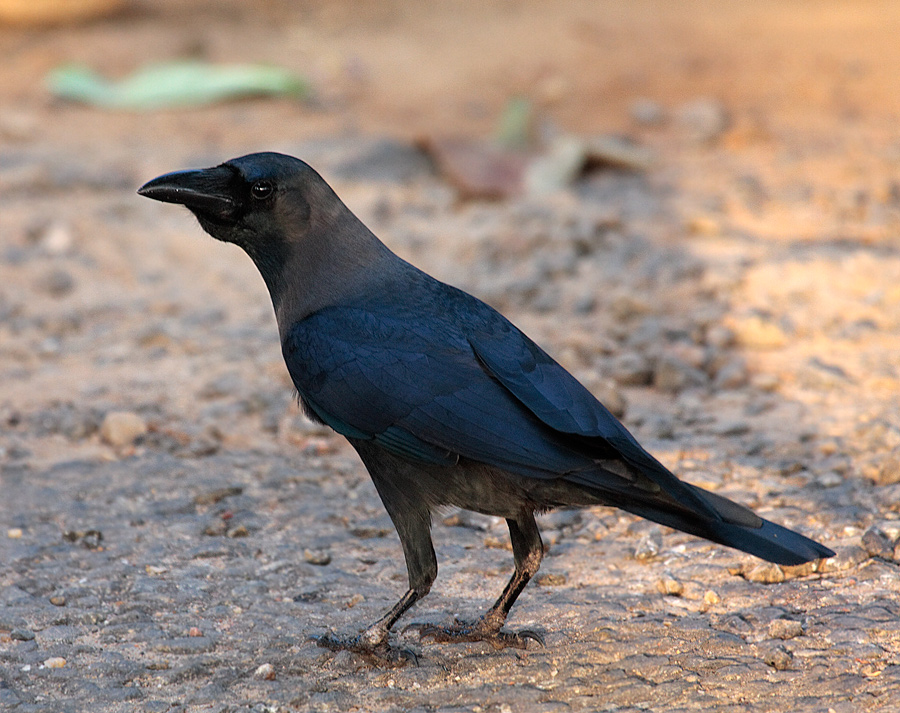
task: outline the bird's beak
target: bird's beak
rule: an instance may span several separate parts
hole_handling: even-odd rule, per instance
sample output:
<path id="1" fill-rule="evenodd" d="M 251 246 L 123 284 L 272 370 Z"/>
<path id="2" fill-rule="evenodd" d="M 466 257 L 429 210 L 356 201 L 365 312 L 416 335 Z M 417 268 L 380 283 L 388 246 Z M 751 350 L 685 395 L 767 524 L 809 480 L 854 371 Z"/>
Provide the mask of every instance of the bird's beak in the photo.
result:
<path id="1" fill-rule="evenodd" d="M 219 166 L 200 170 L 179 171 L 163 175 L 146 183 L 137 191 L 139 195 L 164 202 L 182 204 L 197 214 L 209 218 L 227 221 L 233 219 L 239 208 L 238 202 L 235 198 L 233 187 L 238 178 L 233 170 L 225 166 Z"/>

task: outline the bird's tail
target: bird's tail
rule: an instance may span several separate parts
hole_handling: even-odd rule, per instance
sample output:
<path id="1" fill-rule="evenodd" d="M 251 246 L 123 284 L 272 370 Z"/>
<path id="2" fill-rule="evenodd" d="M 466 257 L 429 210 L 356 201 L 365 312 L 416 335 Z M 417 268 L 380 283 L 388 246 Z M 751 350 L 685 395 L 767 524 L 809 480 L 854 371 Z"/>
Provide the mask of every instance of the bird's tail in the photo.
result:
<path id="1" fill-rule="evenodd" d="M 636 503 L 631 507 L 625 506 L 626 510 L 654 521 L 754 555 L 768 561 L 783 565 L 796 565 L 822 558 L 835 556 L 833 551 L 810 538 L 760 517 L 748 509 L 721 496 L 688 484 L 722 517 L 721 521 L 694 517 L 690 514 Z"/>
<path id="2" fill-rule="evenodd" d="M 747 508 L 719 495 L 682 481 L 682 485 L 688 488 L 708 506 L 707 512 L 701 513 L 663 491 L 637 495 L 632 489 L 620 499 L 617 493 L 604 492 L 603 497 L 605 502 L 647 519 L 754 555 L 768 561 L 783 565 L 795 565 L 836 555 L 832 550 L 805 536 L 760 517 Z M 710 517 L 709 511 L 719 517 Z M 596 489 L 596 482 L 590 484 Z"/>

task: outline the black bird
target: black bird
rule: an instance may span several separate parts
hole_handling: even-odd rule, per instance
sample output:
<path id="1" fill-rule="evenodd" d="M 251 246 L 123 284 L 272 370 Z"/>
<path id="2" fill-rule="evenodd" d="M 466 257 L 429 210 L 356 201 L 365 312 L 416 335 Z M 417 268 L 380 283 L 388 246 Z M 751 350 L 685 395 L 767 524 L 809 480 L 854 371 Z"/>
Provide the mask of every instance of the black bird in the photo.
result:
<path id="1" fill-rule="evenodd" d="M 533 632 L 510 633 L 501 629 L 514 602 L 538 569 L 544 549 L 533 514 L 558 507 L 609 505 L 779 564 L 794 565 L 835 554 L 811 539 L 761 518 L 743 506 L 677 479 L 580 383 L 502 315 L 478 299 L 433 278 L 395 255 L 348 209 L 318 173 L 299 159 L 276 153 L 256 153 L 211 168 L 170 173 L 148 182 L 137 191 L 143 196 L 188 207 L 212 237 L 241 246 L 255 262 L 268 287 L 277 317 L 284 359 L 307 415 L 344 435 L 360 455 L 399 534 L 408 569 L 409 590 L 390 611 L 356 637 L 342 642 L 328 637 L 319 643 L 389 660 L 398 654 L 387 643 L 389 631 L 403 613 L 429 592 L 438 570 L 430 532 L 433 511 L 447 505 L 507 519 L 516 571 L 495 604 L 478 620 L 446 627 L 421 625 L 419 634 L 443 641 L 487 641 L 497 647 L 525 647 Z"/>

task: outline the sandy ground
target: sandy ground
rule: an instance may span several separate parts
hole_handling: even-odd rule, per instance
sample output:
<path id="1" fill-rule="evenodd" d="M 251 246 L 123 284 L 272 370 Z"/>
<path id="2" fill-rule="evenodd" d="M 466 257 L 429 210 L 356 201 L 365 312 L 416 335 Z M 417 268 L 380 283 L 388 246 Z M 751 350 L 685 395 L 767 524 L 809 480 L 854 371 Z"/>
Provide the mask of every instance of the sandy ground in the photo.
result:
<path id="1" fill-rule="evenodd" d="M 388 3 L 178 2 L 137 2 L 121 16 L 75 27 L 0 31 L 0 448 L 0 709 L 14 711 L 392 711 L 892 711 L 900 698 L 900 180 L 899 10 L 892 2 L 587 2 Z M 309 160 L 389 246 L 436 276 L 478 294 L 505 312 L 612 406 L 645 444 L 678 473 L 820 540 L 839 552 L 832 561 L 787 571 L 610 510 L 553 513 L 542 518 L 548 557 L 508 623 L 541 631 L 548 645 L 519 652 L 431 644 L 399 630 L 395 641 L 418 652 L 420 666 L 386 671 L 318 648 L 310 637 L 330 631 L 351 634 L 379 616 L 406 588 L 400 546 L 362 465 L 342 439 L 303 420 L 294 405 L 263 283 L 244 254 L 206 238 L 185 211 L 139 199 L 134 188 L 163 171 L 209 164 L 261 148 L 284 150 Z M 594 170 L 566 191 L 494 202 L 465 201 L 411 146 L 421 137 L 489 136 L 507 100 L 529 96 L 540 116 L 539 133 L 625 134 L 656 156 L 645 172 Z M 43 73 L 63 61 L 83 61 L 116 76 L 149 61 L 188 55 L 218 61 L 276 61 L 311 77 L 316 101 L 256 100 L 180 112 L 108 113 L 51 100 L 42 85 Z M 403 621 L 442 621 L 475 615 L 493 601 L 512 569 L 504 525 L 491 519 L 447 512 L 434 524 L 440 574 L 432 594 Z"/>

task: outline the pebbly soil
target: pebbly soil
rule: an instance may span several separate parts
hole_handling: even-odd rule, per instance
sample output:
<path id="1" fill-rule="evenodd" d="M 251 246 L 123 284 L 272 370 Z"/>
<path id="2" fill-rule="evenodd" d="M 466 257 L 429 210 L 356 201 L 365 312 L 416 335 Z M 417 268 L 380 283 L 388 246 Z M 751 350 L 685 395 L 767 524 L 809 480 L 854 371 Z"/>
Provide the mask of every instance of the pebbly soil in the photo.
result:
<path id="1" fill-rule="evenodd" d="M 891 711 L 900 699 L 900 268 L 899 10 L 888 2 L 714 4 L 710 3 L 511 2 L 416 4 L 177 2 L 137 3 L 117 18 L 47 30 L 0 29 L 0 443 L 0 709 L 12 711 L 783 711 Z M 263 283 L 244 254 L 205 237 L 185 211 L 137 198 L 135 187 L 165 170 L 206 165 L 261 148 L 289 151 L 315 165 L 368 225 L 404 258 L 500 307 L 616 411 L 646 446 L 681 475 L 830 545 L 839 556 L 814 566 L 782 569 L 608 509 L 552 513 L 541 518 L 548 551 L 539 576 L 515 607 L 508 627 L 537 629 L 548 645 L 523 652 L 422 642 L 399 627 L 394 641 L 417 652 L 420 666 L 386 670 L 317 648 L 311 637 L 331 631 L 349 635 L 381 615 L 405 590 L 406 576 L 396 535 L 361 464 L 341 438 L 304 420 L 293 401 Z M 567 191 L 495 202 L 464 201 L 413 146 L 422 136 L 488 136 L 506 100 L 529 95 L 548 129 L 582 135 L 621 132 L 654 152 L 647 171 L 593 170 Z M 62 61 L 82 60 L 114 76 L 149 61 L 188 54 L 218 61 L 276 61 L 311 76 L 316 101 L 256 100 L 196 110 L 134 115 L 53 102 L 40 84 L 44 72 Z M 432 594 L 400 623 L 475 617 L 493 601 L 512 570 L 504 524 L 489 518 L 447 511 L 434 522 L 440 573 Z"/>

